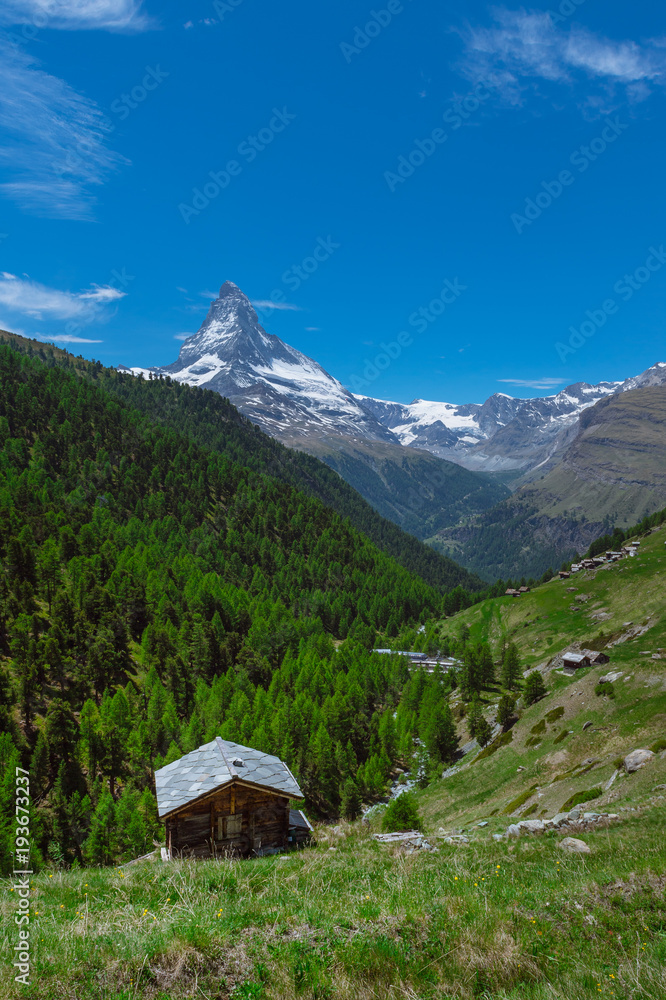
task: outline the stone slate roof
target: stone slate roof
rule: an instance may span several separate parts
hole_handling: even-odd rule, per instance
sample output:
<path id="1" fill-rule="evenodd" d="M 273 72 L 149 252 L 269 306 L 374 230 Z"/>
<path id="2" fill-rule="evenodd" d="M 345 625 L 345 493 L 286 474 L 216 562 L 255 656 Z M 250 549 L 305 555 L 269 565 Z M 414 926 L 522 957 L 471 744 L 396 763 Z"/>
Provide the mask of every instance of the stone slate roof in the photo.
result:
<path id="1" fill-rule="evenodd" d="M 289 768 L 278 758 L 219 737 L 155 772 L 155 782 L 159 816 L 162 817 L 236 780 L 245 781 L 285 795 L 291 798 L 302 798 L 303 794 Z"/>

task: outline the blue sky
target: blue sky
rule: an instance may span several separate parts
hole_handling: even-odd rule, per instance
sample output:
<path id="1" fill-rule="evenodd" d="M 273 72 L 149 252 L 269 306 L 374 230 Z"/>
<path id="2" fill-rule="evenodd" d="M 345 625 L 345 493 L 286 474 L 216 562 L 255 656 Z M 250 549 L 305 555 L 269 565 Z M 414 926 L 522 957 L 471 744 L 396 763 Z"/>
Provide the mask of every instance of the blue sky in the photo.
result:
<path id="1" fill-rule="evenodd" d="M 479 401 L 498 390 L 521 396 L 548 394 L 571 382 L 625 378 L 666 357 L 666 221 L 664 207 L 666 33 L 659 7 L 647 2 L 558 0 L 526 6 L 391 0 L 387 3 L 242 0 L 158 4 L 150 0 L 5 0 L 0 17 L 0 272 L 0 326 L 69 345 L 72 351 L 113 364 L 164 364 L 176 359 L 181 338 L 198 330 L 212 294 L 229 278 L 260 305 L 264 326 L 318 361 L 345 384 L 378 398 Z"/>

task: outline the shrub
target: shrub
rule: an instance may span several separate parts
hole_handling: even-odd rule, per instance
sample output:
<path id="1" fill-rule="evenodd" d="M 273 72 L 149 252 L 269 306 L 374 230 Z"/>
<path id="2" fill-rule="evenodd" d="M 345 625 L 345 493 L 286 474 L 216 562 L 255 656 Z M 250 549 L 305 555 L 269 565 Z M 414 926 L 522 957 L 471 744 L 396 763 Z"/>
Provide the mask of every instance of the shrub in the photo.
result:
<path id="1" fill-rule="evenodd" d="M 513 741 L 513 732 L 510 730 L 503 733 L 488 746 L 483 749 L 474 759 L 472 763 L 475 763 L 490 756 L 503 746 L 507 745 Z"/>
<path id="2" fill-rule="evenodd" d="M 595 695 L 600 696 L 606 696 L 611 698 L 615 698 L 615 693 L 613 685 L 611 682 L 599 682 L 595 687 Z"/>
<path id="3" fill-rule="evenodd" d="M 649 749 L 654 753 L 658 753 L 665 749 L 666 749 L 666 739 L 660 739 L 651 745 Z"/>
<path id="4" fill-rule="evenodd" d="M 536 735 L 545 733 L 546 727 L 545 721 L 542 719 L 532 727 L 530 731 L 531 733 Z"/>
<path id="5" fill-rule="evenodd" d="M 572 808 L 579 804 L 594 800 L 603 794 L 603 789 L 598 786 L 587 791 L 578 792 L 571 796 L 564 804 L 561 809 L 562 812 Z"/>
<path id="6" fill-rule="evenodd" d="M 565 710 L 563 706 L 558 707 L 553 709 L 548 712 L 545 717 L 548 723 L 551 724 L 555 722 L 561 718 L 564 714 Z"/>
<path id="7" fill-rule="evenodd" d="M 570 731 L 564 728 L 554 740 L 554 744 L 557 744 L 561 742 L 569 735 L 570 735 Z"/>
<path id="8" fill-rule="evenodd" d="M 538 784 L 533 784 L 533 785 L 512 801 L 502 810 L 502 814 L 507 815 L 513 812 L 526 802 L 533 794 Z"/>
<path id="9" fill-rule="evenodd" d="M 410 792 L 405 792 L 390 802 L 382 817 L 382 829 L 386 832 L 396 832 L 412 830 L 423 830 L 423 825 L 419 814 L 416 796 Z"/>

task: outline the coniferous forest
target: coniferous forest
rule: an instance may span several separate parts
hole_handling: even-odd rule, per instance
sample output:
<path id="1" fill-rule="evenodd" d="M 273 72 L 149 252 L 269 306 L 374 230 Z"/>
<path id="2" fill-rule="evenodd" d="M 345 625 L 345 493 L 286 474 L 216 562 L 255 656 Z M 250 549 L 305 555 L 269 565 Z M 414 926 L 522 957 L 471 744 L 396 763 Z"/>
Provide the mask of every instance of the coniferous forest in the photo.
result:
<path id="1" fill-rule="evenodd" d="M 410 571 L 312 493 L 307 494 L 224 453 L 225 426 L 219 427 L 209 448 L 188 433 L 205 392 L 118 375 L 49 348 L 19 350 L 0 345 L 0 687 L 2 803 L 6 826 L 0 833 L 0 864 L 10 865 L 10 806 L 16 763 L 30 768 L 34 808 L 33 835 L 42 858 L 67 863 L 108 863 L 141 855 L 161 836 L 153 791 L 153 770 L 218 735 L 280 756 L 294 769 L 316 816 L 358 815 L 361 801 L 382 793 L 394 763 L 411 757 L 418 736 L 432 765 L 450 759 L 457 743 L 446 698 L 451 680 L 409 671 L 403 659 L 372 653 L 379 633 L 383 641 L 432 643 L 430 634 L 416 632 L 417 624 L 476 599 L 462 584 L 478 589 L 478 582 L 457 566 L 429 552 L 430 577 L 440 575 L 438 588 Z M 260 456 L 268 438 L 238 420 L 229 420 L 231 454 L 248 459 L 247 434 L 257 439 Z M 386 538 L 410 560 L 423 546 L 395 528 Z M 287 464 L 292 453 L 276 445 L 274 465 Z M 160 423 L 146 414 L 153 408 L 172 413 Z M 368 508 L 367 520 L 374 531 L 381 520 Z"/>

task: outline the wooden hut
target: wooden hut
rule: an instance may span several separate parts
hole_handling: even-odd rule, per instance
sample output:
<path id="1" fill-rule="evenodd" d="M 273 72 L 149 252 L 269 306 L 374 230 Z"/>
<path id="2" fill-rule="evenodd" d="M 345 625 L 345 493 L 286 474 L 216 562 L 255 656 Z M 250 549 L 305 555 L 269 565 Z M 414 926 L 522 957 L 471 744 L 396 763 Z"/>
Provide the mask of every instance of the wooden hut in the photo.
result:
<path id="1" fill-rule="evenodd" d="M 165 821 L 167 851 L 170 858 L 177 856 L 205 858 L 223 856 L 273 853 L 306 839 L 312 828 L 302 812 L 290 809 L 290 800 L 303 798 L 303 794 L 287 765 L 278 758 L 218 737 L 154 773 L 159 816 Z"/>
<path id="2" fill-rule="evenodd" d="M 563 667 L 567 670 L 573 670 L 591 666 L 589 656 L 584 653 L 566 652 L 562 654 Z"/>

